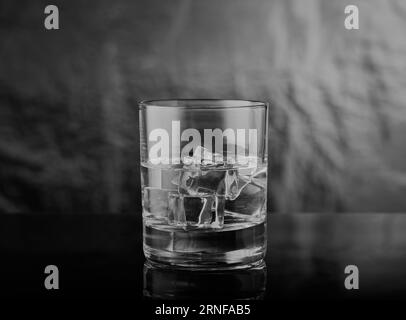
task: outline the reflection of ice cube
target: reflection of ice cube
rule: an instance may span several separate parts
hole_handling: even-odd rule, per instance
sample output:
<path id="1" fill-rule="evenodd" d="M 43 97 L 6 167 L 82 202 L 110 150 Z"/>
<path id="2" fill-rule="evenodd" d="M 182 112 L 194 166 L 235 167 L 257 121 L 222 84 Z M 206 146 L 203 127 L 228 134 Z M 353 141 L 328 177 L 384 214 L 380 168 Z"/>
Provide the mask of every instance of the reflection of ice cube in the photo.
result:
<path id="1" fill-rule="evenodd" d="M 226 200 L 225 205 L 225 210 L 234 213 L 252 216 L 253 217 L 260 217 L 265 209 L 266 197 L 266 193 L 265 189 L 258 185 L 252 183 L 248 183 L 240 192 L 238 196 L 233 200 Z"/>
<path id="2" fill-rule="evenodd" d="M 215 206 L 214 201 L 214 197 L 210 196 L 200 197 L 173 194 L 169 196 L 170 210 L 168 219 L 168 223 L 176 226 L 186 228 L 189 226 L 203 228 L 211 228 L 209 227 L 217 228 L 223 225 L 222 223 L 216 214 L 216 212 L 211 209 Z"/>
<path id="3" fill-rule="evenodd" d="M 143 194 L 142 203 L 145 214 L 154 216 L 156 218 L 165 218 L 168 216 L 169 206 L 169 195 L 174 192 L 170 191 L 172 190 L 167 190 L 150 187 L 145 187 L 143 190 Z"/>

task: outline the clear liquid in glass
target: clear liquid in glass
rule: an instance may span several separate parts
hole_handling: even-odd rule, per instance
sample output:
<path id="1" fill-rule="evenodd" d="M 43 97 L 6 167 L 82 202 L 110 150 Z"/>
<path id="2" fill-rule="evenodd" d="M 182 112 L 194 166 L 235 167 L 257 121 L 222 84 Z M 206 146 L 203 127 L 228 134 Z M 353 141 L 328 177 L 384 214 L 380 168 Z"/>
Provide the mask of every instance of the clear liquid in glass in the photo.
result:
<path id="1" fill-rule="evenodd" d="M 261 260 L 266 252 L 266 200 L 267 168 L 266 163 L 251 159 L 244 164 L 234 163 L 212 163 L 195 165 L 184 160 L 181 164 L 171 165 L 153 165 L 149 162 L 141 164 L 142 195 L 144 227 L 144 251 L 147 258 L 153 261 L 180 266 L 189 266 L 205 268 L 237 268 L 252 265 Z"/>

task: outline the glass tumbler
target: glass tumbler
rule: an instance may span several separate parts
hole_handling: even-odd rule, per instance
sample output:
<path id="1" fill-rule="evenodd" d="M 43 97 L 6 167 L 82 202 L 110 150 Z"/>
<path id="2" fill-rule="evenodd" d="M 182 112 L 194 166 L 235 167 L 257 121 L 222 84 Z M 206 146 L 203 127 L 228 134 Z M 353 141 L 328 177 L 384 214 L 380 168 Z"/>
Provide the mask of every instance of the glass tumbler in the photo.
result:
<path id="1" fill-rule="evenodd" d="M 238 100 L 156 100 L 139 103 L 140 121 L 140 143 L 143 222 L 143 247 L 146 258 L 152 262 L 170 266 L 206 269 L 232 269 L 249 267 L 260 263 L 266 253 L 267 151 L 267 125 L 268 105 L 262 102 Z"/>

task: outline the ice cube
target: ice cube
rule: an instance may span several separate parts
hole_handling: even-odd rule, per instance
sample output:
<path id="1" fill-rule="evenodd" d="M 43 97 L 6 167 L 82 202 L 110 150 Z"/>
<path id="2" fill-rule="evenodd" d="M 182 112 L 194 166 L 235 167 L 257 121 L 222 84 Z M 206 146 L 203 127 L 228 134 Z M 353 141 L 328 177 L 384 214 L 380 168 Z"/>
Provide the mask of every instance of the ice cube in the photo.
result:
<path id="1" fill-rule="evenodd" d="M 197 178 L 200 172 L 196 171 L 182 171 L 180 174 L 178 185 L 178 191 L 180 194 L 193 195 L 198 195 L 199 193 L 197 189 Z"/>
<path id="2" fill-rule="evenodd" d="M 218 170 L 196 171 L 188 171 L 182 172 L 179 181 L 178 192 L 181 194 L 196 196 L 213 195 L 224 196 L 227 198 L 233 199 L 237 198 L 241 191 L 250 181 L 250 177 L 240 176 L 237 169 L 233 169 L 231 170 Z"/>
<path id="3" fill-rule="evenodd" d="M 265 212 L 266 196 L 266 189 L 260 186 L 253 183 L 248 183 L 240 192 L 238 196 L 233 200 L 227 199 L 225 203 L 225 210 L 233 213 L 252 216 L 256 218 L 261 216 Z"/>
<path id="4" fill-rule="evenodd" d="M 227 157 L 226 161 L 227 165 L 231 165 L 232 166 L 236 164 L 236 162 L 235 158 L 228 156 L 230 157 Z"/>
<path id="5" fill-rule="evenodd" d="M 224 194 L 225 188 L 224 182 L 225 172 L 224 170 L 209 170 L 205 171 L 182 171 L 179 181 L 178 190 L 180 194 L 184 194 L 196 196 L 201 195 L 205 195 Z"/>
<path id="6" fill-rule="evenodd" d="M 214 163 L 218 164 L 222 164 L 220 165 L 224 164 L 224 159 L 223 155 L 219 154 L 220 153 L 215 153 L 214 155 L 213 153 Z"/>
<path id="7" fill-rule="evenodd" d="M 263 168 L 258 168 L 256 172 L 254 172 L 251 178 L 251 182 L 254 184 L 266 189 L 267 181 L 267 167 L 261 167 Z"/>
<path id="8" fill-rule="evenodd" d="M 203 197 L 205 198 L 200 198 L 202 203 L 202 208 L 199 214 L 198 219 L 198 225 L 201 226 L 205 226 L 211 224 L 213 221 L 213 215 L 212 208 L 214 200 L 214 198 L 212 197 Z M 189 209 L 189 205 L 185 205 L 185 207 L 186 215 L 189 216 L 187 210 Z M 193 212 L 189 215 L 192 216 Z"/>
<path id="9" fill-rule="evenodd" d="M 194 227 L 205 228 L 210 227 L 215 220 L 215 215 L 212 210 L 214 199 L 212 196 L 199 197 L 184 195 L 179 195 L 175 194 L 170 196 L 170 210 L 168 222 L 169 224 L 186 228 L 189 226 Z"/>
<path id="10" fill-rule="evenodd" d="M 239 170 L 239 175 L 242 176 L 252 176 L 252 174 L 256 171 L 256 167 L 250 167 L 246 166 L 248 167 L 241 167 L 237 170 Z"/>
<path id="11" fill-rule="evenodd" d="M 148 163 L 154 166 L 159 165 L 169 165 L 171 161 L 172 160 L 168 157 L 158 157 L 156 158 L 150 158 Z"/>
<path id="12" fill-rule="evenodd" d="M 168 215 L 169 209 L 169 195 L 174 191 L 162 189 L 150 187 L 144 187 L 142 192 L 143 194 L 142 201 L 142 205 L 144 210 L 144 214 L 153 216 L 155 218 L 162 219 L 166 219 Z"/>
<path id="13" fill-rule="evenodd" d="M 186 160 L 187 163 L 192 163 L 196 165 L 209 166 L 215 165 L 216 166 L 223 165 L 224 163 L 224 158 L 222 154 L 216 153 L 211 153 L 208 149 L 201 146 L 198 146 L 194 151 L 193 156 Z"/>
<path id="14" fill-rule="evenodd" d="M 183 164 L 187 166 L 190 166 L 194 164 L 194 160 L 193 158 L 189 156 L 185 156 L 184 158 L 183 156 Z"/>
<path id="15" fill-rule="evenodd" d="M 174 184 L 172 181 L 176 182 L 176 178 L 178 179 L 179 174 L 179 170 L 175 167 L 167 169 L 155 168 L 146 168 L 142 167 L 141 172 L 141 177 L 143 185 L 159 189 L 163 189 L 172 190 L 176 191 L 178 183 Z"/>
<path id="16" fill-rule="evenodd" d="M 236 199 L 239 195 L 242 189 L 250 182 L 250 178 L 246 176 L 239 175 L 239 172 L 236 170 L 228 170 L 225 179 L 225 184 L 226 188 L 225 195 L 227 199 L 231 199 L 232 200 Z"/>
<path id="17" fill-rule="evenodd" d="M 168 224 L 181 227 L 186 227 L 186 219 L 185 212 L 183 204 L 183 197 L 179 196 L 179 195 L 174 193 L 169 195 L 169 205 L 168 220 Z"/>
<path id="18" fill-rule="evenodd" d="M 225 196 L 229 197 L 233 194 L 237 193 L 238 191 L 238 175 L 237 170 L 227 170 L 225 176 L 224 180 L 225 186 Z"/>
<path id="19" fill-rule="evenodd" d="M 201 165 L 208 167 L 206 166 L 211 166 L 215 165 L 212 160 L 203 160 L 201 164 L 203 164 Z"/>
<path id="20" fill-rule="evenodd" d="M 221 196 L 216 196 L 215 198 L 214 209 L 214 213 L 215 215 L 214 220 L 211 225 L 212 228 L 223 228 L 224 224 L 225 200 L 226 202 L 225 197 Z"/>
<path id="21" fill-rule="evenodd" d="M 237 160 L 239 167 L 239 174 L 241 175 L 250 176 L 254 174 L 257 169 L 258 163 L 258 159 L 257 157 L 247 156 L 242 156 L 240 155 L 237 159 Z"/>
<path id="22" fill-rule="evenodd" d="M 199 164 L 203 161 L 213 161 L 213 154 L 207 149 L 201 146 L 198 146 L 194 151 L 192 158 L 194 159 L 195 164 Z"/>

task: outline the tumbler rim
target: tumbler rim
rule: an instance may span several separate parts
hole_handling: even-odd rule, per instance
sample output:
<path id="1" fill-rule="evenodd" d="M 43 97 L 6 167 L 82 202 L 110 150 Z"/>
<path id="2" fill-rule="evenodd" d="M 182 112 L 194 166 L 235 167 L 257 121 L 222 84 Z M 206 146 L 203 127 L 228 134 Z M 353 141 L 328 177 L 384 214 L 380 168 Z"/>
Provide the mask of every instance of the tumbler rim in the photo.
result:
<path id="1" fill-rule="evenodd" d="M 262 108 L 267 109 L 268 103 L 255 100 L 233 99 L 209 99 L 205 98 L 187 99 L 183 99 L 162 99 L 144 100 L 139 103 L 139 109 L 153 108 L 162 108 L 185 109 L 231 109 L 246 108 L 250 109 L 255 108 Z"/>

